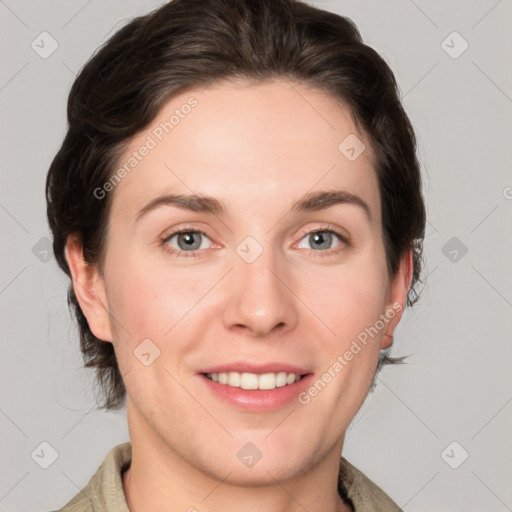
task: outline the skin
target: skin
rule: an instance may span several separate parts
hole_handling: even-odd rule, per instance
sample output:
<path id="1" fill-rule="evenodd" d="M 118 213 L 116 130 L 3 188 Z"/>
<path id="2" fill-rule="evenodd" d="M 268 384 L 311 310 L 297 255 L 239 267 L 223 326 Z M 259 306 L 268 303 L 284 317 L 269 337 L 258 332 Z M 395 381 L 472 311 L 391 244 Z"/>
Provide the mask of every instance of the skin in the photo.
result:
<path id="1" fill-rule="evenodd" d="M 130 511 L 214 511 L 333 511 L 350 510 L 336 491 L 338 467 L 346 430 L 368 393 L 381 349 L 391 346 L 392 335 L 404 309 L 412 274 L 411 252 L 405 253 L 397 276 L 388 276 L 382 236 L 380 199 L 370 143 L 356 128 L 348 109 L 327 93 L 281 79 L 257 84 L 227 81 L 181 94 L 167 102 L 151 125 L 133 139 L 125 155 L 140 147 L 155 127 L 193 96 L 199 103 L 115 188 L 109 223 L 104 272 L 84 263 L 79 238 L 70 235 L 66 249 L 76 295 L 95 336 L 113 344 L 127 391 L 127 416 L 133 452 L 132 465 L 122 478 Z M 243 411 L 217 398 L 195 373 L 201 368 L 239 360 L 258 362 L 285 361 L 311 370 L 319 378 L 349 347 L 359 334 L 397 303 L 401 309 L 307 406 L 295 400 L 279 410 L 260 413 Z M 154 198 L 164 193 L 193 193 L 215 196 L 226 204 L 227 213 L 216 215 L 163 206 L 135 221 L 136 213 Z M 309 191 L 342 189 L 357 195 L 369 204 L 373 220 L 369 221 L 361 207 L 351 204 L 338 204 L 319 211 L 291 213 L 291 203 Z M 190 227 L 207 232 L 207 237 L 197 234 L 199 257 L 179 257 L 166 251 L 160 240 L 179 228 Z M 337 147 L 352 132 L 365 142 L 366 150 L 354 161 L 349 161 Z M 263 248 L 262 254 L 250 265 L 237 254 L 236 247 L 250 234 Z M 326 230 L 330 225 L 349 237 L 346 244 L 334 235 L 327 249 L 320 248 L 305 230 Z M 146 367 L 133 353 L 142 340 L 149 339 L 160 349 L 160 356 Z M 252 468 L 246 468 L 235 455 L 249 441 L 264 455 Z M 186 256 L 186 245 L 174 237 L 166 243 Z"/>

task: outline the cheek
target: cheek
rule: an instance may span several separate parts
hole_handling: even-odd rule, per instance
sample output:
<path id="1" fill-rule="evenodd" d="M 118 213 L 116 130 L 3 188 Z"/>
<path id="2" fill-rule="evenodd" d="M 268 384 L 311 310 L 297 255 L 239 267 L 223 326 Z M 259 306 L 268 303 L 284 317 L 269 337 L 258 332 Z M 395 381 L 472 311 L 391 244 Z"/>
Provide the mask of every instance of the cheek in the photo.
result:
<path id="1" fill-rule="evenodd" d="M 172 272 L 164 262 L 151 263 L 142 255 L 138 257 L 125 258 L 122 264 L 116 266 L 112 265 L 109 277 L 109 282 L 112 294 L 108 296 L 112 314 L 119 317 L 119 321 L 126 324 L 126 329 L 134 335 L 161 338 L 197 303 L 204 291 L 200 281 L 194 279 L 186 269 L 175 268 Z M 115 261 L 114 254 L 111 262 Z"/>
<path id="2" fill-rule="evenodd" d="M 202 294 L 199 284 L 194 285 L 182 271 L 171 272 L 144 263 L 144 258 L 139 259 L 133 258 L 126 259 L 117 268 L 112 265 L 108 278 L 109 292 L 108 297 L 116 356 L 129 393 L 134 396 L 148 394 L 150 389 L 160 389 L 173 384 L 164 368 L 174 368 L 174 362 L 179 361 L 194 347 L 187 322 L 192 318 L 193 308 Z M 145 367 L 143 359 L 148 352 L 150 364 Z"/>
<path id="3" fill-rule="evenodd" d="M 192 318 L 200 312 L 204 321 L 213 312 L 204 310 L 208 303 L 213 309 L 212 296 L 203 298 L 218 279 L 210 269 L 200 266 L 194 269 L 183 265 L 170 265 L 165 256 L 150 256 L 129 246 L 110 253 L 109 259 L 106 263 L 109 307 L 113 320 L 113 328 L 117 334 L 116 338 L 132 348 L 146 338 L 154 340 L 162 348 L 172 335 L 175 341 L 174 350 L 178 350 L 178 342 L 171 331 L 178 325 L 181 334 L 187 332 Z M 339 352 L 365 329 L 374 324 L 382 311 L 387 286 L 386 271 L 383 249 L 377 244 L 355 253 L 341 265 L 322 265 L 304 264 L 287 269 L 286 281 L 290 281 L 300 300 L 291 298 L 306 324 L 319 321 L 330 328 L 326 332 L 329 340 L 329 352 Z M 303 309 L 303 303 L 316 314 L 316 318 Z M 219 304 L 214 300 L 216 310 L 223 311 L 223 304 Z M 220 276 L 224 272 L 217 269 Z"/>
<path id="4" fill-rule="evenodd" d="M 340 349 L 366 329 L 374 325 L 384 310 L 388 288 L 388 282 L 385 263 L 383 257 L 375 257 L 379 253 L 377 248 L 374 253 L 366 257 L 354 258 L 352 263 L 327 270 L 321 274 L 317 273 L 313 276 L 304 277 L 303 285 L 304 295 L 309 297 L 315 313 L 333 332 L 333 343 Z"/>

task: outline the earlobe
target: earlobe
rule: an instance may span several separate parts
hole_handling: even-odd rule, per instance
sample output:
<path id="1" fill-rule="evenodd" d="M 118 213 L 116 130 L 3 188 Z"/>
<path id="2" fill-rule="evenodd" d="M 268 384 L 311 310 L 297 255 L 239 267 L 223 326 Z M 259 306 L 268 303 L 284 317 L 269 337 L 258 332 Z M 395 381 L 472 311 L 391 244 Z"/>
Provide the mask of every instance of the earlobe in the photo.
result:
<path id="1" fill-rule="evenodd" d="M 381 350 L 384 349 L 390 348 L 393 342 L 393 335 L 388 333 L 387 333 L 385 334 L 384 334 L 381 340 Z"/>
<path id="2" fill-rule="evenodd" d="M 73 233 L 68 236 L 65 248 L 65 255 L 70 270 L 74 292 L 81 309 L 87 320 L 92 333 L 98 338 L 105 341 L 111 341 L 112 337 L 109 312 L 105 289 L 104 281 L 96 266 L 89 265 L 83 257 L 81 238 L 78 234 Z"/>
<path id="3" fill-rule="evenodd" d="M 384 313 L 389 320 L 385 328 L 384 334 L 381 339 L 381 349 L 389 348 L 393 342 L 393 333 L 401 318 L 406 306 L 408 294 L 412 280 L 413 272 L 413 263 L 412 250 L 408 250 L 402 257 L 399 269 L 396 275 L 391 282 L 388 302 Z"/>

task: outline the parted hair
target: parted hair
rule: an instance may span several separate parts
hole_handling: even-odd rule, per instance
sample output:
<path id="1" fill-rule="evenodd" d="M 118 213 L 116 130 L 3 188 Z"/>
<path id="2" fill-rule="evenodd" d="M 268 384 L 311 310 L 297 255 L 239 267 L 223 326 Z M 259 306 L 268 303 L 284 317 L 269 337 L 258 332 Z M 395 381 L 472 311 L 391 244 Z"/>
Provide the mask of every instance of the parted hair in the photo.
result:
<path id="1" fill-rule="evenodd" d="M 165 102 L 177 94 L 221 80 L 240 78 L 256 82 L 280 78 L 314 87 L 331 95 L 349 107 L 357 126 L 370 142 L 374 155 L 382 207 L 382 232 L 389 276 L 396 276 L 401 258 L 408 249 L 413 251 L 413 276 L 406 303 L 410 307 L 418 300 L 426 217 L 415 133 L 401 103 L 399 89 L 392 70 L 376 51 L 364 43 L 358 29 L 352 20 L 296 0 L 172 0 L 150 13 L 133 19 L 115 33 L 97 50 L 80 71 L 70 90 L 67 106 L 67 133 L 49 168 L 46 184 L 47 216 L 53 239 L 53 249 L 57 263 L 67 275 L 71 276 L 65 255 L 67 237 L 75 232 L 81 238 L 84 261 L 103 271 L 106 230 L 113 192 L 100 200 L 94 194 L 114 173 L 122 153 L 134 136 L 152 122 Z M 115 410 L 125 405 L 126 391 L 112 343 L 99 341 L 91 331 L 70 283 L 67 302 L 75 316 L 80 334 L 80 346 L 86 367 L 96 368 L 96 382 L 103 399 L 99 409 Z M 383 351 L 376 369 L 376 374 L 383 364 L 401 362 L 402 358 L 393 358 Z"/>

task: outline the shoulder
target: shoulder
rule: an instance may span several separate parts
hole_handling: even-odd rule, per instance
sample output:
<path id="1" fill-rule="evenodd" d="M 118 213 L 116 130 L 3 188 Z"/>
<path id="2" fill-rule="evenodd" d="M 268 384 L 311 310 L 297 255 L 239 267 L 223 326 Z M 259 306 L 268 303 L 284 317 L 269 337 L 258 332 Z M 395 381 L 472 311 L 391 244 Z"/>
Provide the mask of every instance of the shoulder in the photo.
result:
<path id="1" fill-rule="evenodd" d="M 57 511 L 50 512 L 100 512 L 112 510 L 116 510 L 116 512 L 129 512 L 125 499 L 122 483 L 122 473 L 125 467 L 131 463 L 131 444 L 127 442 L 118 445 L 111 449 L 104 459 L 94 475 L 89 480 L 88 484 L 65 505 Z"/>
<path id="2" fill-rule="evenodd" d="M 49 511 L 52 512 L 96 512 L 94 507 L 91 501 L 85 493 L 89 490 L 85 487 L 74 497 L 65 505 L 61 508 L 55 511 Z"/>
<path id="3" fill-rule="evenodd" d="M 361 471 L 354 466 L 343 457 L 341 457 L 339 471 L 338 486 L 341 495 L 348 498 L 352 502 L 355 512 L 402 512 L 402 510 L 383 490 L 372 481 Z"/>

